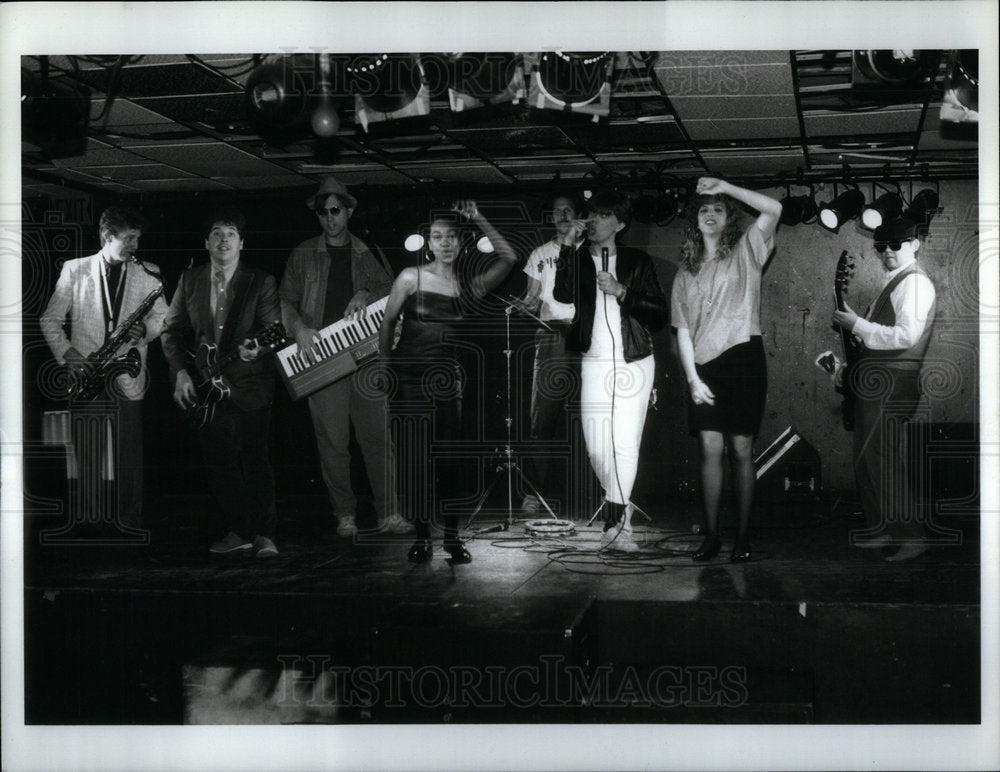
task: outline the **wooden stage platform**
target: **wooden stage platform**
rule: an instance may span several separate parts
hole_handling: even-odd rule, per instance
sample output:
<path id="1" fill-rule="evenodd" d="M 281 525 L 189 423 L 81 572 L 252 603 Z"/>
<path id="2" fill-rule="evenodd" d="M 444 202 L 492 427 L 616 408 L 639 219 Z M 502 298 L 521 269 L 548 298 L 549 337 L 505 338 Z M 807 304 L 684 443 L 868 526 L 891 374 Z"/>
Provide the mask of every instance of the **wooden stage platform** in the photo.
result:
<path id="1" fill-rule="evenodd" d="M 434 560 L 421 566 L 406 562 L 409 536 L 317 539 L 300 528 L 295 513 L 311 508 L 311 501 L 281 501 L 280 556 L 270 559 L 211 557 L 197 525 L 200 500 L 163 499 L 151 514 L 151 544 L 101 547 L 83 543 L 37 547 L 37 527 L 29 541 L 25 567 L 26 720 L 40 724 L 560 722 L 564 723 L 978 723 L 980 715 L 979 520 L 965 516 L 947 524 L 961 532 L 960 543 L 939 546 L 907 564 L 889 563 L 880 552 L 851 547 L 848 533 L 862 523 L 844 501 L 815 501 L 758 517 L 752 562 L 735 566 L 728 561 L 731 533 L 719 558 L 695 565 L 688 556 L 701 540 L 690 527 L 699 518 L 691 504 L 650 507 L 651 523 L 635 519 L 639 554 L 599 553 L 599 528 L 578 521 L 573 535 L 543 539 L 528 537 L 519 521 L 510 530 L 471 538 L 472 564 L 452 566 L 436 539 Z M 495 514 L 475 527 L 498 523 Z"/>

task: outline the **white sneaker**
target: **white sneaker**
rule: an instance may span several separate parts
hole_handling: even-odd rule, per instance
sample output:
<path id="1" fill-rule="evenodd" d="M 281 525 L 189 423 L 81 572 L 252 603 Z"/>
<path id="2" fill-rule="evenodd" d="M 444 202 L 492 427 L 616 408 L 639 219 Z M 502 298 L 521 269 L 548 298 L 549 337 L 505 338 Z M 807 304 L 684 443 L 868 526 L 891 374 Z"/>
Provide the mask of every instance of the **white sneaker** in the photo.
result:
<path id="1" fill-rule="evenodd" d="M 639 545 L 634 541 L 632 530 L 630 526 L 615 525 L 617 526 L 603 532 L 601 538 L 601 550 L 611 550 L 630 553 L 638 552 L 640 549 Z"/>
<path id="2" fill-rule="evenodd" d="M 272 539 L 262 536 L 257 536 L 253 542 L 253 548 L 256 552 L 256 557 L 261 558 L 273 557 L 279 554 L 278 550 Z"/>
<path id="3" fill-rule="evenodd" d="M 413 531 L 413 526 L 398 513 L 390 515 L 379 521 L 378 526 L 380 531 L 397 534 L 404 534 Z"/>
<path id="4" fill-rule="evenodd" d="M 356 535 L 358 530 L 355 521 L 355 517 L 352 515 L 344 515 L 339 519 L 336 531 L 339 537 L 350 537 Z"/>

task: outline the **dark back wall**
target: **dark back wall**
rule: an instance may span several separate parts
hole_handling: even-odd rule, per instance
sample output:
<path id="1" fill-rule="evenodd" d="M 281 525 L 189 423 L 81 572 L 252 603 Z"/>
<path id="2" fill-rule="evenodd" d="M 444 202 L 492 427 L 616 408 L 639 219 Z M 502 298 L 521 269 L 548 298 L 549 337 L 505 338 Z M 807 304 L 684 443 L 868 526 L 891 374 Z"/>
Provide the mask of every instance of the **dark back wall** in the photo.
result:
<path id="1" fill-rule="evenodd" d="M 67 191 L 65 199 L 28 200 L 24 207 L 24 333 L 25 437 L 29 442 L 40 439 L 41 411 L 60 407 L 50 355 L 38 331 L 37 320 L 53 288 L 61 261 L 98 250 L 97 219 L 102 208 L 116 202 L 139 206 L 152 221 L 140 244 L 140 257 L 160 265 L 170 297 L 184 268 L 206 258 L 200 223 L 220 203 L 237 203 L 249 218 L 243 258 L 281 277 L 289 251 L 300 241 L 320 231 L 298 194 L 243 194 L 224 200 L 215 196 L 167 195 L 122 203 Z M 881 270 L 872 250 L 870 235 L 854 220 L 835 235 L 814 224 L 779 228 L 774 255 L 765 272 L 761 315 L 769 368 L 768 408 L 757 444 L 758 452 L 791 424 L 819 451 L 826 487 L 852 489 L 849 434 L 839 424 L 839 398 L 813 360 L 822 350 L 839 350 L 839 338 L 830 325 L 834 269 L 843 248 L 860 259 L 850 290 L 852 306 L 862 312 L 875 293 Z M 973 182 L 943 182 L 940 193 L 943 210 L 934 220 L 919 257 L 938 289 L 938 315 L 925 368 L 926 418 L 937 422 L 976 422 L 978 418 L 978 281 L 977 184 Z M 656 336 L 657 403 L 647 418 L 641 467 L 634 498 L 641 506 L 656 508 L 657 501 L 693 494 L 696 488 L 696 445 L 686 432 L 686 388 L 669 328 Z M 177 420 L 163 356 L 155 345 L 150 359 L 153 382 L 145 403 L 148 494 L 199 491 L 202 481 L 192 438 Z M 404 237 L 423 222 L 431 209 L 447 206 L 447 201 L 395 190 L 384 193 L 362 191 L 353 229 L 382 247 L 396 272 L 417 258 L 400 247 Z M 503 445 L 505 405 L 502 306 L 495 300 L 477 332 L 479 383 L 470 395 L 468 420 L 484 447 Z M 279 385 L 273 418 L 273 453 L 280 492 L 322 492 L 306 402 L 292 403 Z M 511 239 L 523 260 L 531 249 L 552 234 L 544 223 L 545 198 L 539 195 L 513 199 L 480 195 L 482 209 Z M 633 223 L 623 240 L 650 252 L 667 296 L 676 273 L 685 222 L 680 218 L 663 227 Z M 526 437 L 531 371 L 532 327 L 522 319 L 512 322 L 514 443 Z M 497 294 L 518 294 L 524 283 L 520 265 Z M 780 198 L 784 190 L 764 191 Z"/>

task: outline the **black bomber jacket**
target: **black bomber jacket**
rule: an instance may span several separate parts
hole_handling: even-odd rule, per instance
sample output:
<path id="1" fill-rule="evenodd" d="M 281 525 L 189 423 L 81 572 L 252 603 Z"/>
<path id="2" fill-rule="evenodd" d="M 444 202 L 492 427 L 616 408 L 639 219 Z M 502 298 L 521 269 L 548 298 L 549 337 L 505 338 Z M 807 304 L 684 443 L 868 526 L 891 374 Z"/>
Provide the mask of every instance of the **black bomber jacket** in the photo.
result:
<path id="1" fill-rule="evenodd" d="M 660 286 L 650 257 L 640 250 L 625 246 L 617 246 L 616 274 L 618 282 L 626 287 L 625 298 L 620 302 L 623 349 L 624 360 L 631 363 L 653 354 L 652 333 L 664 329 L 669 319 L 669 311 L 666 298 Z M 568 349 L 580 352 L 586 352 L 590 347 L 595 310 L 596 270 L 591 257 L 589 244 L 585 242 L 577 249 L 570 245 L 561 248 L 557 266 L 553 295 L 556 301 L 575 304 L 576 312 L 566 335 Z M 609 300 L 618 302 L 612 295 Z"/>

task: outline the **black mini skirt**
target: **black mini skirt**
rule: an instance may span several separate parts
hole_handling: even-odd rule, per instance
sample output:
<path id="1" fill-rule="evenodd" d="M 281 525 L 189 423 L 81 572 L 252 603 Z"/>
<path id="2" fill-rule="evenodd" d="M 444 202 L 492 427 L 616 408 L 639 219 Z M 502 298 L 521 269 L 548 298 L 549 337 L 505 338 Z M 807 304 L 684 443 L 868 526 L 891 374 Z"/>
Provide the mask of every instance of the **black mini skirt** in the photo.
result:
<path id="1" fill-rule="evenodd" d="M 714 359 L 702 365 L 696 365 L 697 374 L 715 395 L 715 405 L 695 405 L 688 392 L 688 407 L 689 433 L 695 435 L 701 431 L 719 431 L 727 434 L 756 435 L 762 421 L 766 400 L 767 382 L 766 359 L 761 336 L 752 336 L 749 341 L 731 347 Z"/>

